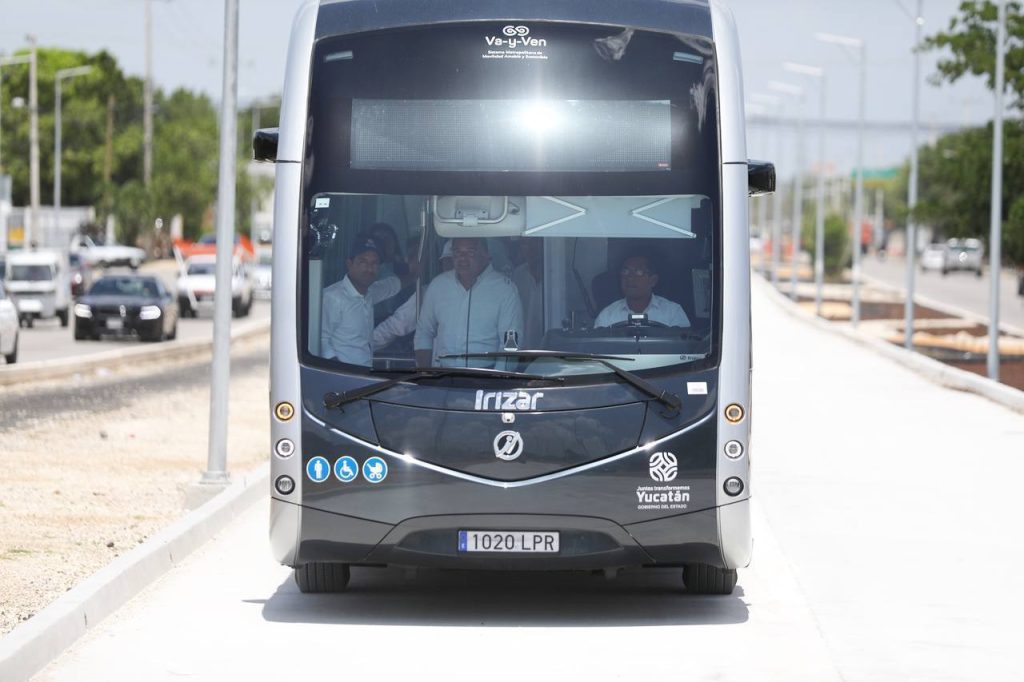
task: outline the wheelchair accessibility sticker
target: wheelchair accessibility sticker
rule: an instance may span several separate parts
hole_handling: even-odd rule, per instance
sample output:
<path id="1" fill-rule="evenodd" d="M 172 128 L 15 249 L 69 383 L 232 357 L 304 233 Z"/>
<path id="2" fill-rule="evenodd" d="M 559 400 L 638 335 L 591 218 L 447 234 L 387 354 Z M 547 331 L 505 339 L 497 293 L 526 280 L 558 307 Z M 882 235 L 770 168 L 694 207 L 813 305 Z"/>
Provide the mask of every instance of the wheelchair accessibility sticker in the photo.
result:
<path id="1" fill-rule="evenodd" d="M 387 477 L 388 469 L 386 462 L 382 458 L 374 456 L 368 459 L 363 463 L 362 472 L 365 479 L 371 483 L 377 483 L 381 482 Z"/>
<path id="2" fill-rule="evenodd" d="M 335 461 L 334 467 L 334 474 L 337 479 L 344 483 L 348 483 L 352 481 L 358 476 L 359 466 L 356 460 L 349 456 L 344 456 Z"/>
<path id="3" fill-rule="evenodd" d="M 311 459 L 306 466 L 306 472 L 309 479 L 316 483 L 322 483 L 330 476 L 331 466 L 327 459 L 320 456 Z"/>

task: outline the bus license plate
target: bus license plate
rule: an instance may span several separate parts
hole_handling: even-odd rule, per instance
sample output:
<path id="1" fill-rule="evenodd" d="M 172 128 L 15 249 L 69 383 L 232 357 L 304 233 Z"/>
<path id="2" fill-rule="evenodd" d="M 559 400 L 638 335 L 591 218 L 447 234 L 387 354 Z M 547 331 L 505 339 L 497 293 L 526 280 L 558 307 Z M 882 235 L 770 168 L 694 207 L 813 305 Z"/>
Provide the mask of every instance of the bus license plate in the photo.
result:
<path id="1" fill-rule="evenodd" d="M 106 327 L 111 330 L 120 330 L 124 327 L 123 321 L 119 319 L 114 318 L 106 320 Z"/>
<path id="2" fill-rule="evenodd" d="M 559 533 L 546 531 L 485 531 L 463 530 L 459 532 L 458 552 L 500 552 L 559 553 Z"/>

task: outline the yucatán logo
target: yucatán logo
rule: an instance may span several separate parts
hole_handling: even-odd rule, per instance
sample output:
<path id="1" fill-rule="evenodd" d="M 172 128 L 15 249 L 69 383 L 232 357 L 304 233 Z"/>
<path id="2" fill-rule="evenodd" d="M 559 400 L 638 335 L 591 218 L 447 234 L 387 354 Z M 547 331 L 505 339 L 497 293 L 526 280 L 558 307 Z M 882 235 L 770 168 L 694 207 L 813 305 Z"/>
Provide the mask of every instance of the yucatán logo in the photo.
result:
<path id="1" fill-rule="evenodd" d="M 545 39 L 540 39 L 529 37 L 530 30 L 529 27 L 520 25 L 515 26 L 509 25 L 502 28 L 502 34 L 506 37 L 496 36 L 486 36 L 485 39 L 488 46 L 497 47 L 505 47 L 513 49 L 520 47 L 546 47 L 547 43 Z"/>
<path id="2" fill-rule="evenodd" d="M 649 462 L 649 472 L 652 479 L 661 482 L 667 482 L 675 479 L 678 472 L 678 463 L 675 455 L 668 452 L 658 452 L 651 456 Z"/>
<path id="3" fill-rule="evenodd" d="M 520 433 L 515 431 L 503 431 L 496 436 L 493 443 L 494 451 L 497 458 L 507 461 L 512 461 L 519 457 L 522 452 L 524 445 L 522 437 Z"/>
<path id="4" fill-rule="evenodd" d="M 526 410 L 535 411 L 537 407 L 537 401 L 545 394 L 541 392 L 529 393 L 525 391 L 508 391 L 486 392 L 480 389 L 476 393 L 474 410 L 496 410 L 509 411 Z"/>

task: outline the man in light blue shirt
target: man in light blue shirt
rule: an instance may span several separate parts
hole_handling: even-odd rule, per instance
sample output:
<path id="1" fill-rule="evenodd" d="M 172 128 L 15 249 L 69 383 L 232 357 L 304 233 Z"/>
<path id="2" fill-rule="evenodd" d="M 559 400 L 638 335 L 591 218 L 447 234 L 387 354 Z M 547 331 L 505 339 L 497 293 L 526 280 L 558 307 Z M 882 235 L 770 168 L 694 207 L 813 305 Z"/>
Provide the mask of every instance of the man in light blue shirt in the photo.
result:
<path id="1" fill-rule="evenodd" d="M 427 289 L 414 338 L 414 347 L 418 366 L 430 366 L 436 358 L 444 355 L 495 352 L 501 350 L 507 332 L 513 332 L 522 340 L 523 328 L 522 308 L 516 287 L 509 279 L 492 268 L 486 241 L 478 238 L 458 238 L 451 241 L 455 269 L 437 276 Z M 469 366 L 487 366 L 495 363 L 465 360 L 457 364 Z M 447 360 L 445 364 L 456 364 Z"/>
<path id="2" fill-rule="evenodd" d="M 624 297 L 604 308 L 595 319 L 594 327 L 609 327 L 615 324 L 628 322 L 630 314 L 646 314 L 649 321 L 657 322 L 670 327 L 689 327 L 690 323 L 686 314 L 680 305 L 652 293 L 658 281 L 658 275 L 650 259 L 642 255 L 637 255 L 626 258 L 620 271 L 620 284 Z"/>
<path id="3" fill-rule="evenodd" d="M 321 356 L 350 364 L 368 367 L 372 365 L 371 339 L 374 326 L 373 305 L 394 296 L 401 290 L 401 281 L 394 275 L 376 282 L 380 261 L 380 252 L 375 241 L 367 235 L 360 235 L 350 251 L 350 257 L 346 260 L 347 272 L 345 278 L 326 288 L 322 295 Z"/>

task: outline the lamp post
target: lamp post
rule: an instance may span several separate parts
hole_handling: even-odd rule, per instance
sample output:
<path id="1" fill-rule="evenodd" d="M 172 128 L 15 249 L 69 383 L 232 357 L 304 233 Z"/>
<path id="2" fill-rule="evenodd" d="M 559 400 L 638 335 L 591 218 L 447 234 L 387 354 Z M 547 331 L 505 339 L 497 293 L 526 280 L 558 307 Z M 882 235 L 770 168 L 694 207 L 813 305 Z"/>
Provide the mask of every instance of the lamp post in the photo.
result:
<path id="1" fill-rule="evenodd" d="M 768 207 L 769 195 L 765 195 L 758 198 L 758 219 L 762 244 L 759 260 L 761 276 L 767 278 L 768 274 L 769 260 L 765 255 L 763 246 L 767 237 L 773 245 L 775 240 L 766 227 L 768 223 L 767 211 Z M 751 100 L 768 113 L 770 107 L 777 117 L 781 109 L 781 98 L 777 96 L 759 93 L 751 94 Z M 777 202 L 777 198 L 773 198 L 773 205 Z M 779 162 L 777 157 L 775 163 Z"/>
<path id="2" fill-rule="evenodd" d="M 797 300 L 797 274 L 799 258 L 800 231 L 802 222 L 803 200 L 804 142 L 804 91 L 801 87 L 777 81 L 770 81 L 769 88 L 777 92 L 796 97 L 798 102 L 796 157 L 794 184 L 793 210 L 791 230 L 791 242 L 792 250 L 790 262 L 790 296 L 793 301 Z"/>
<path id="3" fill-rule="evenodd" d="M 815 314 L 820 317 L 823 298 L 824 252 L 825 190 L 824 185 L 825 161 L 825 133 L 826 81 L 824 68 L 789 62 L 783 66 L 789 72 L 807 76 L 818 80 L 819 94 L 819 117 L 818 168 L 816 184 L 815 256 L 814 263 L 815 287 Z"/>
<path id="4" fill-rule="evenodd" d="M 54 152 L 54 186 L 53 190 L 54 202 L 54 217 L 55 229 L 58 236 L 60 232 L 61 196 L 62 156 L 62 84 L 64 80 L 88 74 L 92 71 L 93 66 L 81 66 L 56 71 L 55 79 L 55 123 Z"/>
<path id="5" fill-rule="evenodd" d="M 904 347 L 908 350 L 913 350 L 914 306 L 916 246 L 917 241 L 915 220 L 913 214 L 917 204 L 919 177 L 918 149 L 920 80 L 920 55 L 918 50 L 921 40 L 921 32 L 924 22 L 922 15 L 922 0 L 917 0 L 916 12 L 912 18 L 915 24 L 912 112 L 911 155 L 910 175 L 908 185 L 908 218 L 907 223 L 905 257 L 906 262 L 905 283 L 906 291 L 904 329 Z"/>
<path id="6" fill-rule="evenodd" d="M 993 155 L 991 197 L 990 238 L 990 301 L 989 344 L 987 360 L 988 377 L 994 381 L 999 381 L 999 280 L 1001 269 L 1001 232 L 1003 141 L 1003 101 L 1005 76 L 1006 26 L 1006 0 L 999 0 L 998 23 L 996 42 L 995 105 L 993 131 Z"/>
<path id="7" fill-rule="evenodd" d="M 847 50 L 855 50 L 859 66 L 858 129 L 856 181 L 854 208 L 854 231 L 852 288 L 851 305 L 852 309 L 851 322 L 852 326 L 858 326 L 860 318 L 861 241 L 861 235 L 864 208 L 863 181 L 864 133 L 866 76 L 866 46 L 862 39 L 826 33 L 816 33 L 815 38 L 821 42 L 838 45 Z"/>

